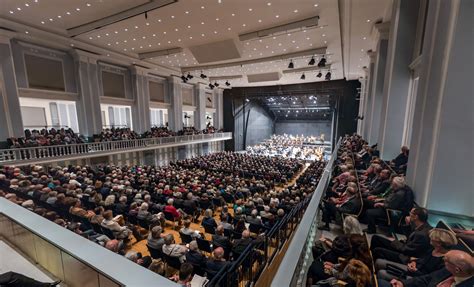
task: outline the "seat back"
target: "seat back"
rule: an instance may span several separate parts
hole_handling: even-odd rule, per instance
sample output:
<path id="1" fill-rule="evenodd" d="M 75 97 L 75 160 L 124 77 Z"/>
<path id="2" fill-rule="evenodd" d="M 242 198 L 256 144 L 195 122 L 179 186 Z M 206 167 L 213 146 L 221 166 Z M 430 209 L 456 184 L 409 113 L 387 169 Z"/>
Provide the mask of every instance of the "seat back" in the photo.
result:
<path id="1" fill-rule="evenodd" d="M 203 223 L 202 225 L 206 233 L 213 234 L 215 234 L 215 227 L 211 225 Z"/>
<path id="2" fill-rule="evenodd" d="M 138 224 L 140 226 L 145 229 L 149 230 L 149 222 L 145 219 L 141 219 L 137 218 Z"/>
<path id="3" fill-rule="evenodd" d="M 168 266 L 173 268 L 179 270 L 181 266 L 181 263 L 178 257 L 173 257 L 166 254 L 163 254 L 163 259 L 167 265 Z"/>
<path id="4" fill-rule="evenodd" d="M 131 215 L 129 214 L 127 218 L 129 223 L 134 224 L 132 225 L 137 225 L 138 223 L 137 217 L 133 215 Z"/>
<path id="5" fill-rule="evenodd" d="M 250 223 L 249 226 L 249 231 L 252 233 L 259 234 L 261 231 L 263 227 L 264 226 L 262 226 L 258 224 L 256 224 Z"/>
<path id="6" fill-rule="evenodd" d="M 164 212 L 165 218 L 166 220 L 174 222 L 175 220 L 174 216 L 172 216 L 174 215 L 168 212 Z"/>
<path id="7" fill-rule="evenodd" d="M 102 235 L 103 234 L 110 238 L 111 239 L 115 239 L 115 236 L 113 232 L 111 232 L 113 231 L 105 227 L 101 226 L 102 231 Z"/>
<path id="8" fill-rule="evenodd" d="M 179 232 L 182 242 L 188 244 L 186 243 L 190 243 L 192 241 L 192 237 L 193 236 L 189 235 Z"/>
<path id="9" fill-rule="evenodd" d="M 162 250 L 153 248 L 151 247 L 147 244 L 147 247 L 151 257 L 154 259 L 159 259 L 163 258 L 163 254 Z"/>
<path id="10" fill-rule="evenodd" d="M 196 240 L 198 245 L 198 248 L 203 251 L 205 252 L 212 253 L 212 247 L 210 242 L 206 240 L 201 238 L 197 238 Z"/>

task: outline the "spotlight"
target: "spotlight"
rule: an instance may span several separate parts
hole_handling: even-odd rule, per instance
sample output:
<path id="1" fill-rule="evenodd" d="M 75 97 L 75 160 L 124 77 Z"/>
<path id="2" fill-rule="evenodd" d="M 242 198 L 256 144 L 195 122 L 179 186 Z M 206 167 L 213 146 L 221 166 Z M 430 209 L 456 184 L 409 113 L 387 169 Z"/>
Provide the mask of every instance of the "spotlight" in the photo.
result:
<path id="1" fill-rule="evenodd" d="M 231 85 L 227 80 L 225 83 L 226 86 L 230 86 Z"/>
<path id="2" fill-rule="evenodd" d="M 327 74 L 325 76 L 325 80 L 331 80 L 331 72 L 327 72 Z"/>
<path id="3" fill-rule="evenodd" d="M 318 64 L 318 67 L 325 67 L 326 65 L 326 59 L 323 57 L 322 57 Z"/>
<path id="4" fill-rule="evenodd" d="M 214 85 L 215 87 L 219 87 L 219 83 L 215 82 Z"/>
<path id="5" fill-rule="evenodd" d="M 309 65 L 315 65 L 315 61 L 314 57 L 312 57 L 308 64 Z"/>
<path id="6" fill-rule="evenodd" d="M 306 78 L 304 73 L 303 73 L 300 78 L 301 80 L 305 80 L 305 78 Z"/>
<path id="7" fill-rule="evenodd" d="M 182 75 L 181 78 L 184 83 L 188 82 L 187 81 L 187 80 L 186 76 Z"/>
<path id="8" fill-rule="evenodd" d="M 316 76 L 316 77 L 321 78 L 322 76 L 321 70 Z"/>
<path id="9" fill-rule="evenodd" d="M 209 83 L 209 88 L 213 89 L 215 86 L 211 83 Z"/>
<path id="10" fill-rule="evenodd" d="M 288 69 L 293 69 L 294 68 L 294 64 L 291 59 L 290 62 L 288 66 Z"/>
<path id="11" fill-rule="evenodd" d="M 193 74 L 192 76 L 190 73 L 188 73 L 187 78 L 189 80 L 193 78 Z"/>
<path id="12" fill-rule="evenodd" d="M 206 75 L 201 72 L 200 76 L 202 79 L 206 79 L 208 77 Z"/>
<path id="13" fill-rule="evenodd" d="M 244 100 L 247 102 L 251 101 L 247 98 Z"/>

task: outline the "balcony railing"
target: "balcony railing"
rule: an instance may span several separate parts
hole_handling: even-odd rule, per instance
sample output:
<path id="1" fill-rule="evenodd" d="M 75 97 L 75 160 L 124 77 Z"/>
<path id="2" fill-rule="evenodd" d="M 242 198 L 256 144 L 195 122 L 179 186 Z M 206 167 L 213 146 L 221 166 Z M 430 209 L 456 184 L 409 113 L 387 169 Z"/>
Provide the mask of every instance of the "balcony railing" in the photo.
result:
<path id="1" fill-rule="evenodd" d="M 0 164 L 5 165 L 9 164 L 12 165 L 23 163 L 42 163 L 53 160 L 59 159 L 64 160 L 68 159 L 92 157 L 118 153 L 126 151 L 133 151 L 150 150 L 161 147 L 177 146 L 187 144 L 227 140 L 232 138 L 232 132 L 224 133 L 204 134 L 169 137 L 147 138 L 141 139 L 103 142 L 95 142 L 79 144 L 48 146 L 43 146 L 23 148 L 3 149 L 0 150 Z"/>

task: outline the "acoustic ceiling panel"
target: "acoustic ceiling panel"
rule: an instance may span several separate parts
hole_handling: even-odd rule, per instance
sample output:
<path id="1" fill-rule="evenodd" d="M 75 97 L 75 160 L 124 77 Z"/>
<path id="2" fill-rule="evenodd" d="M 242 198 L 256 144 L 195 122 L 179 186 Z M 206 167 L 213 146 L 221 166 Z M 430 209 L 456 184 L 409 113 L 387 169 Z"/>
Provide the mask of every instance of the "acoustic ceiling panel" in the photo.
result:
<path id="1" fill-rule="evenodd" d="M 201 45 L 193 46 L 189 48 L 196 60 L 200 63 L 207 63 L 228 60 L 235 59 L 239 59 L 241 56 L 240 52 L 232 39 L 228 39 L 230 40 L 226 40 L 205 44 Z"/>
<path id="2" fill-rule="evenodd" d="M 273 81 L 277 81 L 281 78 L 281 74 L 278 72 L 269 72 L 271 73 L 252 74 L 247 75 L 248 81 L 250 83 L 256 82 Z"/>

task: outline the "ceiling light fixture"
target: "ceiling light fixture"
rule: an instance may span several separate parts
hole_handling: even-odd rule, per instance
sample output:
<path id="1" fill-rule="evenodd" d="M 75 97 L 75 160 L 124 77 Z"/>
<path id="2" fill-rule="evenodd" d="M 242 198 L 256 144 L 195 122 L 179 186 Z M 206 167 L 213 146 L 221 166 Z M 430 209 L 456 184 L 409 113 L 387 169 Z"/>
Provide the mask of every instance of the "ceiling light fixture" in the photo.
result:
<path id="1" fill-rule="evenodd" d="M 316 77 L 321 78 L 322 76 L 322 74 L 320 70 L 319 72 L 316 76 Z"/>
<path id="2" fill-rule="evenodd" d="M 331 73 L 329 70 L 325 76 L 325 80 L 331 80 Z"/>
<path id="3" fill-rule="evenodd" d="M 215 87 L 219 87 L 219 83 L 215 82 L 214 85 Z"/>
<path id="4" fill-rule="evenodd" d="M 304 73 L 303 73 L 300 78 L 301 80 L 305 80 L 306 78 Z"/>
<path id="5" fill-rule="evenodd" d="M 181 78 L 184 84 L 185 83 L 187 82 L 187 77 L 183 75 L 182 74 Z"/>
<path id="6" fill-rule="evenodd" d="M 226 86 L 230 86 L 231 85 L 228 80 L 227 82 L 226 80 L 225 84 Z"/>
<path id="7" fill-rule="evenodd" d="M 188 72 L 187 79 L 190 80 L 194 77 L 194 76 L 189 73 Z"/>
<path id="8" fill-rule="evenodd" d="M 215 87 L 212 83 L 209 83 L 209 88 L 212 89 Z"/>
<path id="9" fill-rule="evenodd" d="M 325 58 L 323 57 L 322 57 L 318 64 L 318 67 L 324 67 L 326 66 L 326 62 L 327 62 Z"/>
<path id="10" fill-rule="evenodd" d="M 293 69 L 294 68 L 294 64 L 291 59 L 290 62 L 288 66 L 288 69 Z"/>
<path id="11" fill-rule="evenodd" d="M 308 65 L 315 65 L 315 62 L 314 55 L 309 62 Z"/>
<path id="12" fill-rule="evenodd" d="M 202 79 L 206 79 L 208 77 L 204 74 L 203 74 L 202 70 L 200 76 Z"/>

